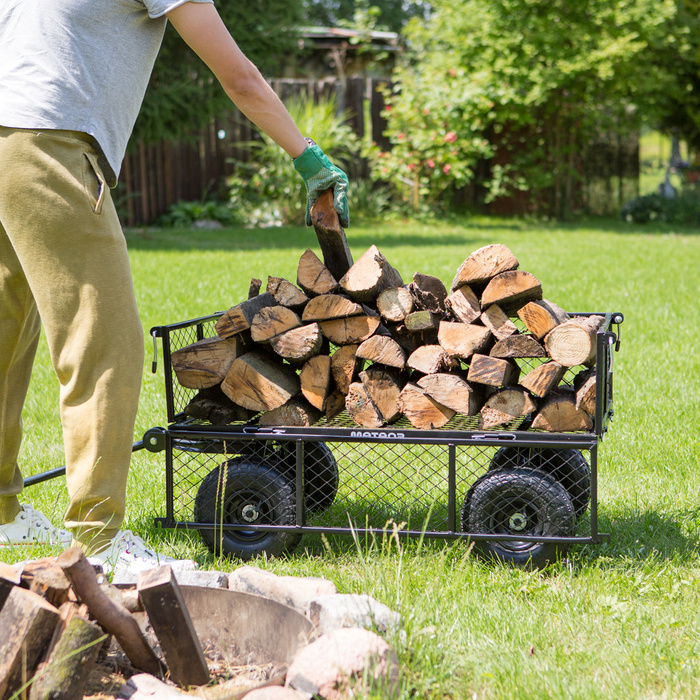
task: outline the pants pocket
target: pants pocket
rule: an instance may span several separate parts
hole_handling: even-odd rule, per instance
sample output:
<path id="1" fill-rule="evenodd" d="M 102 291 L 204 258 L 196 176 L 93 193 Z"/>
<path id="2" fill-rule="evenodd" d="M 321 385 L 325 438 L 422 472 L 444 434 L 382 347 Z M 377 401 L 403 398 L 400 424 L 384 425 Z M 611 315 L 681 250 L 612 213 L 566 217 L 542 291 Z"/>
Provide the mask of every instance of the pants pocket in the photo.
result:
<path id="1" fill-rule="evenodd" d="M 98 164 L 97 157 L 92 153 L 88 152 L 84 152 L 83 171 L 83 181 L 86 193 L 90 201 L 94 213 L 97 215 L 101 214 L 107 187 L 105 179 L 101 169 Z"/>

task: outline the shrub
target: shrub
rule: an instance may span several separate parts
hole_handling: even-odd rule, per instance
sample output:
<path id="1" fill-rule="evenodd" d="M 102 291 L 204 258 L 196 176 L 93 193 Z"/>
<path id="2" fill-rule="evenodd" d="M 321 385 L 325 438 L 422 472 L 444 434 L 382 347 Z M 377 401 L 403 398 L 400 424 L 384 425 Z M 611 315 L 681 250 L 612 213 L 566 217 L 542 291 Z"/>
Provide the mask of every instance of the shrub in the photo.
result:
<path id="1" fill-rule="evenodd" d="M 165 213 L 157 219 L 156 224 L 161 226 L 184 227 L 189 227 L 201 221 L 215 221 L 225 226 L 237 223 L 235 212 L 226 204 L 214 201 L 180 201 L 170 206 Z"/>
<path id="2" fill-rule="evenodd" d="M 700 224 L 700 195 L 694 191 L 685 191 L 672 198 L 665 197 L 658 193 L 654 193 L 637 197 L 623 206 L 621 210 L 621 217 L 623 221 L 637 223 L 647 223 L 653 221 L 662 221 L 667 223 L 696 225 Z"/>

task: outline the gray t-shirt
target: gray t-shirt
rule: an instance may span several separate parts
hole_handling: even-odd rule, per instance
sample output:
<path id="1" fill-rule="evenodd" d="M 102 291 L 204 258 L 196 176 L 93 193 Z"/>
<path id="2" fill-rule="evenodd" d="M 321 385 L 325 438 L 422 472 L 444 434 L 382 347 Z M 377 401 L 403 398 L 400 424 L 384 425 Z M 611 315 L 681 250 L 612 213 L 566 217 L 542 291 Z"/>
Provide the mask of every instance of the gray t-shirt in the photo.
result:
<path id="1" fill-rule="evenodd" d="M 167 20 L 164 14 L 187 1 L 205 3 L 213 0 L 0 0 L 0 125 L 13 128 L 70 130 L 85 132 L 95 138 L 103 154 L 102 164 L 109 186 L 115 186 L 129 138 L 136 120 L 163 36 Z"/>

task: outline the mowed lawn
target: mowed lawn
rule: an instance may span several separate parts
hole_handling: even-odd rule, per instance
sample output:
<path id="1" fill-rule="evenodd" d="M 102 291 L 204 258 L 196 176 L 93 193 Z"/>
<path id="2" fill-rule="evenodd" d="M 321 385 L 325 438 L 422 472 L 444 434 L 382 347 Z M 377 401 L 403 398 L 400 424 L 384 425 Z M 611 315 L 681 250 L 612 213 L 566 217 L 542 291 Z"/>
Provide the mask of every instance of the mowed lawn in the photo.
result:
<path id="1" fill-rule="evenodd" d="M 515 220 L 467 219 L 448 222 L 382 222 L 349 228 L 348 237 L 355 259 L 375 243 L 408 282 L 415 271 L 437 276 L 449 284 L 458 266 L 473 250 L 490 243 L 505 243 L 541 282 L 545 297 L 570 311 L 623 312 L 621 350 L 615 356 L 615 419 L 599 453 L 600 528 L 612 536 L 608 545 L 574 547 L 566 558 L 543 572 L 531 572 L 481 563 L 465 544 L 386 540 L 356 545 L 351 538 L 305 537 L 293 556 L 255 563 L 276 573 L 328 577 L 343 592 L 368 593 L 403 614 L 405 634 L 392 638 L 402 664 L 401 698 L 700 698 L 700 323 L 700 231 L 656 225 L 627 226 L 613 220 L 539 224 Z M 222 231 L 140 230 L 127 233 L 147 348 L 142 398 L 135 439 L 150 427 L 166 424 L 162 357 L 156 375 L 151 374 L 152 344 L 147 335 L 151 326 L 176 322 L 222 310 L 246 298 L 251 277 L 281 276 L 295 281 L 297 260 L 306 247 L 319 250 L 313 231 L 304 227 L 260 230 L 227 229 Z M 164 455 L 139 452 L 134 457 L 129 483 L 127 526 L 165 553 L 198 558 L 202 566 L 232 571 L 241 562 L 213 559 L 194 533 L 155 530 L 152 518 L 164 514 Z M 24 417 L 25 436 L 20 460 L 26 475 L 63 465 L 56 382 L 42 341 Z M 67 501 L 62 478 L 30 488 L 24 497 L 59 522 Z M 28 553 L 2 551 L 0 558 L 17 562 Z M 51 551 L 38 547 L 28 555 L 39 556 Z M 120 342 L 119 328 L 114 327 L 114 342 Z"/>

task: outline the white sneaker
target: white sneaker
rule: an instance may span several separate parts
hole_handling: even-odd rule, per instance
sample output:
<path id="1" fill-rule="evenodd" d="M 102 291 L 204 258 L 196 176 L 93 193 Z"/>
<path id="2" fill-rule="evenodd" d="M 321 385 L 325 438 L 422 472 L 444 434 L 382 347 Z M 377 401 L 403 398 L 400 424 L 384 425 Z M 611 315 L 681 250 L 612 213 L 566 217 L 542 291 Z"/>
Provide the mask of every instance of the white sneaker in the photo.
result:
<path id="1" fill-rule="evenodd" d="M 65 547 L 70 547 L 72 542 L 72 535 L 69 531 L 54 527 L 47 517 L 29 505 L 23 505 L 20 511 L 12 522 L 0 526 L 0 547 L 23 545 L 44 544 L 61 545 Z"/>
<path id="2" fill-rule="evenodd" d="M 197 564 L 192 560 L 180 560 L 160 554 L 147 547 L 143 540 L 129 531 L 119 531 L 108 547 L 89 558 L 90 563 L 101 565 L 105 574 L 113 572 L 126 571 L 136 573 L 167 564 L 175 571 L 193 570 L 197 568 Z"/>

